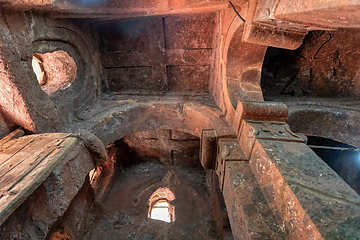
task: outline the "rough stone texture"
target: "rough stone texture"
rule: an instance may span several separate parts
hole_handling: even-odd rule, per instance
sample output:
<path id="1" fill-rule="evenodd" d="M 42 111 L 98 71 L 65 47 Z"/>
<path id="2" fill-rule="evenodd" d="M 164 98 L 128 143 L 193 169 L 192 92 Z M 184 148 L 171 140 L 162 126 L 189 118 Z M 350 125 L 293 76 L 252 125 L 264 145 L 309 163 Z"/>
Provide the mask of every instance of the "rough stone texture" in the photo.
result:
<path id="1" fill-rule="evenodd" d="M 136 163 L 137 159 L 148 159 L 148 161 L 152 161 L 156 160 L 165 165 L 172 164 L 179 166 L 200 168 L 199 153 L 199 148 L 200 146 L 199 139 L 189 134 L 187 138 L 180 138 L 172 139 L 174 130 L 162 129 L 154 131 L 139 132 L 123 138 L 119 143 L 115 143 L 116 145 L 125 147 L 124 151 L 129 151 L 126 155 L 127 157 L 119 157 L 120 161 L 124 158 L 124 166 Z M 182 134 L 186 136 L 185 134 L 175 130 L 175 134 Z"/>
<path id="2" fill-rule="evenodd" d="M 81 190 L 74 188 L 69 199 L 79 192 L 64 215 L 67 199 L 57 198 L 54 204 L 60 208 L 39 214 L 36 220 L 57 221 L 48 237 L 53 233 L 64 237 L 85 233 L 94 226 L 111 235 L 123 230 L 128 238 L 136 238 L 135 233 L 144 238 L 156 238 L 157 234 L 170 238 L 165 227 L 149 235 L 132 229 L 132 223 L 142 229 L 152 231 L 165 225 L 142 225 L 144 215 L 134 217 L 123 213 L 123 207 L 132 206 L 135 199 L 143 189 L 141 184 L 148 184 L 148 176 L 160 182 L 170 166 L 174 168 L 185 184 L 174 181 L 174 185 L 194 199 L 194 206 L 206 213 L 197 215 L 200 233 L 186 223 L 195 220 L 184 216 L 182 232 L 169 228 L 178 239 L 194 236 L 200 239 L 222 238 L 229 231 L 222 205 L 213 198 L 216 188 L 213 176 L 210 191 L 204 186 L 203 175 L 191 172 L 201 166 L 182 158 L 195 159 L 197 140 L 175 137 L 170 134 L 147 133 L 136 140 L 131 134 L 156 129 L 173 129 L 186 132 L 199 137 L 204 129 L 213 129 L 223 137 L 236 136 L 256 178 L 253 184 L 248 185 L 250 191 L 261 188 L 268 205 L 260 197 L 255 209 L 271 210 L 277 225 L 284 229 L 287 238 L 300 239 L 345 236 L 349 239 L 356 234 L 359 214 L 349 199 L 340 199 L 337 194 L 344 195 L 350 189 L 332 171 L 320 164 L 312 168 L 312 161 L 321 162 L 314 154 L 304 156 L 295 148 L 300 144 L 276 145 L 279 138 L 265 139 L 277 146 L 275 156 L 262 147 L 268 143 L 256 140 L 258 132 L 243 119 L 262 121 L 285 121 L 282 105 L 272 107 L 264 103 L 260 84 L 261 68 L 266 49 L 262 44 L 271 44 L 291 49 L 301 42 L 301 34 L 309 30 L 332 30 L 323 34 L 313 34 L 307 45 L 302 46 L 303 55 L 284 60 L 290 63 L 294 58 L 307 67 L 314 66 L 312 71 L 306 69 L 297 77 L 306 81 L 287 86 L 294 95 L 306 95 L 309 85 L 313 84 L 312 91 L 320 96 L 334 97 L 343 96 L 358 97 L 357 80 L 357 58 L 357 30 L 335 30 L 338 26 L 358 27 L 359 17 L 357 4 L 344 8 L 348 1 L 323 0 L 319 1 L 256 1 L 234 0 L 231 8 L 228 1 L 182 0 L 89 1 L 75 0 L 67 1 L 1 0 L 1 43 L 0 80 L 1 110 L 5 122 L 11 130 L 19 124 L 31 132 L 58 131 L 85 129 L 95 134 L 106 145 L 116 142 L 107 149 L 109 157 L 103 164 L 91 173 L 88 180 Z M 337 137 L 342 141 L 358 141 L 357 102 L 346 104 L 346 113 L 325 107 L 320 109 L 329 115 L 314 114 L 320 108 L 312 107 L 313 113 L 309 114 L 305 111 L 298 115 L 290 110 L 291 117 L 289 121 L 308 131 L 325 133 L 325 127 L 337 123 L 330 131 L 332 139 Z M 34 53 L 43 54 L 61 50 L 72 56 L 77 68 L 76 78 L 69 87 L 48 96 L 41 90 L 32 71 L 30 61 Z M 153 162 L 116 169 L 115 160 L 120 153 L 126 153 L 125 149 L 151 156 Z M 30 224 L 28 228 L 18 227 L 16 222 L 6 234 L 18 235 L 31 233 L 34 239 L 43 239 L 50 223 L 38 229 Z M 268 230 L 270 220 L 259 222 L 257 212 L 253 215 L 253 207 L 244 212 L 252 226 L 253 232 L 257 232 L 257 227 Z M 115 207 L 110 196 L 123 200 L 128 195 L 132 201 L 123 201 L 118 215 L 112 215 Z M 245 191 L 236 200 L 236 209 L 247 209 L 238 202 L 250 200 Z M 267 135 L 282 133 L 264 126 L 260 130 Z M 301 114 L 318 121 L 306 127 Z M 293 77 L 290 67 L 281 80 L 283 84 Z M 317 188 L 334 182 L 334 188 L 323 186 L 330 193 L 326 196 Z M 307 182 L 292 182 L 302 177 L 315 185 L 307 188 Z M 29 209 L 42 208 L 29 198 Z M 81 176 L 78 167 L 67 180 Z M 244 29 L 252 29 L 250 38 L 244 38 Z M 316 178 L 317 174 L 326 175 L 329 183 Z M 252 111 L 245 103 L 255 101 L 256 106 Z M 208 213 L 206 203 L 218 209 Z M 263 89 L 276 84 L 272 78 Z M 47 186 L 61 190 L 61 183 Z M 289 169 L 282 168 L 281 162 L 290 163 Z M 97 210 L 102 202 L 107 204 L 103 211 Z M 182 167 L 166 165 L 173 160 Z M 339 123 L 345 113 L 347 118 L 343 125 Z M 331 115 L 326 123 L 318 119 Z M 311 150 L 304 145 L 300 148 L 307 153 Z M 277 101 L 282 89 L 274 94 Z M 234 174 L 233 179 L 244 179 Z M 116 187 L 111 189 L 111 178 Z M 134 189 L 125 189 L 133 183 Z M 200 185 L 200 191 L 192 191 Z M 19 207 L 24 216 L 26 211 Z M 309 79 L 317 79 L 310 84 Z M 264 158 L 256 159 L 256 154 Z M 331 202 L 335 210 L 329 208 Z M 245 19 L 245 24 L 238 15 Z M 239 111 L 242 106 L 245 112 Z"/>
<path id="3" fill-rule="evenodd" d="M 288 122 L 291 128 L 295 132 L 300 132 L 310 136 L 318 136 L 334 140 L 351 145 L 356 147 L 360 147 L 359 130 L 358 126 L 360 117 L 359 112 L 359 108 L 360 104 L 359 101 L 347 98 L 334 100 L 326 98 L 297 98 L 295 103 L 292 99 L 283 99 L 285 104 L 289 107 L 289 117 Z"/>
<path id="4" fill-rule="evenodd" d="M 188 91 L 194 90 L 193 91 L 208 90 L 208 83 L 210 76 L 210 70 L 209 66 L 168 66 L 167 69 L 169 86 L 170 90 L 179 91 L 183 90 Z"/>
<path id="5" fill-rule="evenodd" d="M 81 129 L 76 132 L 73 136 L 76 137 L 81 140 L 84 145 L 90 153 L 96 166 L 101 166 L 105 161 L 107 157 L 107 155 L 105 147 L 102 141 L 96 136 L 90 132 Z"/>
<path id="6" fill-rule="evenodd" d="M 146 239 L 157 238 L 175 238 L 217 239 L 217 234 L 214 228 L 215 223 L 211 221 L 211 217 L 208 212 L 208 207 L 207 200 L 209 195 L 203 185 L 206 181 L 203 175 L 196 173 L 187 172 L 183 173 L 184 170 L 168 172 L 162 165 L 146 164 L 130 169 L 128 169 L 126 173 L 121 175 L 113 185 L 113 189 L 102 204 L 102 211 L 99 217 L 99 221 L 85 237 L 84 239 L 97 239 L 101 237 L 109 239 L 113 239 L 120 236 L 124 238 L 142 238 Z M 147 218 L 148 210 L 147 200 L 154 191 L 161 186 L 168 186 L 174 193 L 176 198 L 172 203 L 175 207 L 175 222 L 170 224 Z M 115 189 L 124 189 L 120 192 Z"/>
<path id="7" fill-rule="evenodd" d="M 42 64 L 45 74 L 45 83 L 41 87 L 43 91 L 49 95 L 53 94 L 54 92 L 62 90 L 68 88 L 72 84 L 76 77 L 77 69 L 75 61 L 64 51 L 56 51 L 51 53 L 39 54 L 38 56 L 42 59 Z"/>
<path id="8" fill-rule="evenodd" d="M 165 24 L 166 48 L 171 49 L 207 49 L 212 48 L 213 37 L 215 24 L 215 13 L 209 13 L 207 14 L 190 16 L 188 17 L 174 16 L 165 18 Z"/>
<path id="9" fill-rule="evenodd" d="M 233 107 L 235 109 L 239 100 L 244 101 L 262 101 L 263 99 L 260 86 L 260 70 L 265 52 L 266 47 L 259 45 L 245 42 L 242 40 L 243 34 L 243 26 L 237 29 L 231 38 L 226 55 L 226 77 L 228 93 Z"/>
<path id="10" fill-rule="evenodd" d="M 53 20 L 37 14 L 32 14 L 28 16 L 29 25 L 31 26 L 32 48 L 33 53 L 44 54 L 59 51 L 64 51 L 74 60 L 77 70 L 75 79 L 69 87 L 61 91 L 57 91 L 50 96 L 54 103 L 56 108 L 60 109 L 65 119 L 69 122 L 73 121 L 73 117 L 79 109 L 94 101 L 96 96 L 96 90 L 97 82 L 100 82 L 100 74 L 99 70 L 100 62 L 98 55 L 95 51 L 95 45 L 97 38 L 92 39 L 89 26 L 81 23 L 75 24 L 69 21 L 59 20 Z"/>
<path id="11" fill-rule="evenodd" d="M 65 234 L 71 238 L 82 239 L 97 239 L 101 238 L 112 239 L 154 239 L 158 238 L 191 239 L 223 239 L 223 219 L 216 219 L 212 217 L 221 211 L 218 196 L 210 194 L 205 173 L 200 166 L 198 156 L 192 156 L 191 160 L 185 150 L 190 147 L 196 152 L 194 147 L 199 147 L 199 141 L 190 135 L 178 131 L 162 130 L 135 133 L 109 146 L 108 151 L 110 157 L 115 160 L 112 173 L 112 179 L 108 189 L 100 202 L 93 202 L 96 198 L 91 191 L 88 182 L 84 185 L 63 217 L 54 226 L 53 230 L 47 237 Z M 175 222 L 169 224 L 156 220 L 148 219 L 148 198 L 160 187 L 168 187 L 175 195 L 175 200 L 170 203 L 175 206 Z M 183 152 L 176 162 L 166 158 L 171 157 L 169 153 L 174 146 Z M 174 140 L 169 136 L 180 136 Z M 116 151 L 112 154 L 110 148 Z M 196 160 L 198 164 L 190 163 Z M 105 181 L 100 178 L 96 181 Z M 213 207 L 211 203 L 217 203 Z"/>
<path id="12" fill-rule="evenodd" d="M 301 22 L 308 25 L 321 26 L 348 28 L 354 28 L 358 27 L 360 23 L 358 18 L 359 12 L 359 3 L 356 1 L 347 0 L 343 1 L 328 1 L 330 0 L 315 1 L 311 4 L 305 4 L 301 1 L 293 1 L 285 0 L 278 4 L 275 14 L 276 18 L 278 18 L 282 20 L 286 20 L 290 22 Z"/>
<path id="13" fill-rule="evenodd" d="M 170 133 L 170 138 L 171 140 L 180 141 L 196 140 L 200 140 L 195 136 L 185 132 L 175 130 L 171 130 Z"/>
<path id="14" fill-rule="evenodd" d="M 207 91 L 211 75 L 211 62 L 215 23 L 215 14 L 199 14 L 187 16 L 173 16 L 141 18 L 116 22 L 111 22 L 99 25 L 101 58 L 104 69 L 105 86 L 111 91 L 117 92 L 145 90 L 146 91 L 173 91 L 177 92 L 186 91 Z"/>
<path id="15" fill-rule="evenodd" d="M 219 112 L 212 98 L 208 96 L 199 95 L 187 96 L 163 96 L 154 98 L 153 96 L 143 96 L 135 97 L 131 95 L 125 95 L 125 97 L 115 98 L 115 101 L 102 101 L 90 106 L 85 110 L 78 114 L 80 119 L 72 126 L 75 128 L 84 128 L 93 133 L 101 139 L 105 146 L 135 132 L 156 129 L 175 129 L 187 132 L 199 137 L 202 129 L 210 129 L 220 125 L 220 129 L 228 126 L 224 120 L 219 118 Z"/>
<path id="16" fill-rule="evenodd" d="M 74 0 L 68 1 L 56 0 L 52 1 L 46 0 L 42 1 L 38 0 L 0 0 L 7 7 L 20 9 L 24 11 L 32 10 L 49 11 L 53 11 L 51 15 L 55 18 L 89 18 L 126 19 L 138 17 L 177 14 L 186 14 L 212 12 L 223 10 L 228 8 L 228 2 L 224 0 L 200 0 L 158 0 L 154 1 L 144 0 L 129 1 L 119 0 L 102 1 L 96 0 L 89 1 L 81 0 Z M 244 0 L 234 0 L 242 2 Z M 55 8 L 58 11 L 54 11 Z"/>
<path id="17" fill-rule="evenodd" d="M 10 130 L 8 125 L 3 117 L 1 111 L 0 114 L 0 139 L 4 137 L 11 132 L 10 131 Z"/>
<path id="18" fill-rule="evenodd" d="M 359 79 L 359 63 L 360 59 L 359 52 L 360 47 L 359 43 L 360 35 L 360 31 L 352 29 L 347 30 L 343 29 L 335 32 L 316 31 L 310 32 L 304 40 L 304 44 L 295 51 L 276 49 L 269 49 L 264 62 L 262 77 L 262 88 L 265 96 L 284 95 L 318 97 L 346 97 L 359 98 L 360 94 Z"/>
<path id="19" fill-rule="evenodd" d="M 1 41 L 1 48 L 0 73 L 2 81 L 0 80 L 1 110 L 11 124 L 19 125 L 32 132 L 50 132 L 59 131 L 64 128 L 64 120 L 59 111 L 55 108 L 54 104 L 41 89 L 32 70 L 31 63 L 32 57 L 31 44 L 26 37 L 31 33 L 24 13 L 20 12 L 3 12 L 0 20 L 2 40 Z"/>
<path id="20" fill-rule="evenodd" d="M 151 67 L 126 67 L 124 68 L 110 69 L 105 72 L 109 76 L 107 84 L 108 84 L 110 91 L 120 92 L 126 90 L 137 90 L 135 89 L 142 90 L 160 90 L 164 89 L 164 83 L 162 80 L 158 81 L 154 81 Z"/>
<path id="21" fill-rule="evenodd" d="M 275 25 L 270 25 L 255 23 L 251 24 L 253 25 L 246 24 L 243 39 L 245 42 L 257 44 L 279 48 L 294 49 L 298 48 L 303 42 L 303 39 L 307 32 L 308 31 L 302 30 L 297 31 L 293 30 L 288 30 L 284 28 L 278 27 Z"/>
<path id="22" fill-rule="evenodd" d="M 354 237 L 354 232 L 358 231 L 360 197 L 348 185 L 305 145 L 300 143 L 280 142 L 274 142 L 267 140 L 258 140 L 251 156 L 250 164 L 261 187 L 265 193 L 268 203 L 275 212 L 275 216 L 282 221 L 284 225 L 288 230 L 290 235 L 294 234 L 298 237 L 303 236 L 307 238 L 311 235 L 317 238 L 321 236 L 336 239 L 344 237 L 350 239 Z M 321 210 L 325 210 L 323 216 L 320 215 Z M 346 233 L 341 231 L 347 229 Z M 330 228 L 330 223 L 333 224 Z"/>
<path id="23" fill-rule="evenodd" d="M 248 162 L 236 161 L 226 161 L 225 172 L 224 188 L 223 192 L 228 210 L 230 221 L 233 228 L 234 235 L 239 239 L 286 239 L 285 234 L 281 228 L 281 226 L 277 224 L 274 216 L 266 201 L 263 193 L 259 185 L 255 183 L 256 179 L 251 170 Z"/>

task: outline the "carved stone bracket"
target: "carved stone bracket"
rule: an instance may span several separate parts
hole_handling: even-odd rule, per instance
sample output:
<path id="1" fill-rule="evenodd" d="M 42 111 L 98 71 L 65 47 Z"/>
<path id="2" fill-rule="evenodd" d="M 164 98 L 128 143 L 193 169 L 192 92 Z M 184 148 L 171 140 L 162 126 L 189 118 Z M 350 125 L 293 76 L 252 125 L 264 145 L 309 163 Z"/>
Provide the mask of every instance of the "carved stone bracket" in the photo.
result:
<path id="1" fill-rule="evenodd" d="M 304 135 L 300 134 L 296 134 L 291 131 L 289 126 L 288 124 L 284 122 L 266 121 L 246 121 L 255 129 L 254 136 L 258 139 L 271 140 L 276 141 L 297 142 L 306 142 L 306 138 Z"/>
<path id="2" fill-rule="evenodd" d="M 225 170 L 227 162 L 232 161 L 248 161 L 248 160 L 243 152 L 237 139 L 219 139 L 217 145 L 217 153 L 216 157 L 215 170 L 218 176 L 220 189 L 222 192 L 224 185 L 224 180 L 226 172 Z"/>
<path id="3" fill-rule="evenodd" d="M 200 151 L 200 159 L 202 166 L 206 169 L 214 169 L 215 167 L 216 153 L 217 146 L 219 139 L 236 138 L 236 135 L 232 128 L 228 127 L 229 128 L 207 129 L 203 129 L 201 134 Z"/>

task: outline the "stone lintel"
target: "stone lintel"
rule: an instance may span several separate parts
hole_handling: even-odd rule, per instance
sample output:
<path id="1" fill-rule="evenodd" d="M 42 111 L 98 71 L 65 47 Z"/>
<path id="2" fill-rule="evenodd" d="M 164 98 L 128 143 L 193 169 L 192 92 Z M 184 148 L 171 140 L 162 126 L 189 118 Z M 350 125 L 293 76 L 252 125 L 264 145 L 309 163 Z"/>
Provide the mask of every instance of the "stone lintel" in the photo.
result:
<path id="1" fill-rule="evenodd" d="M 282 103 L 272 102 L 242 102 L 238 101 L 236 112 L 240 115 L 242 119 L 260 121 L 277 121 L 284 122 L 287 120 L 288 114 L 288 109 L 286 105 Z"/>
<path id="2" fill-rule="evenodd" d="M 265 23 L 255 22 L 250 23 L 252 24 L 246 24 L 244 29 L 243 40 L 245 42 L 256 44 L 281 48 L 289 49 L 293 50 L 298 48 L 302 43 L 304 38 L 307 33 L 307 31 L 287 29 L 288 28 L 282 28 L 277 25 Z"/>
<path id="3" fill-rule="evenodd" d="M 358 28 L 360 21 L 360 16 L 359 18 L 360 10 L 360 5 L 359 4 L 355 5 L 346 5 L 330 7 L 326 8 L 310 9 L 304 9 L 304 11 L 294 12 L 290 12 L 286 11 L 282 12 L 280 11 L 275 15 L 276 19 L 280 21 L 296 23 L 300 23 L 305 26 L 311 26 L 311 28 L 327 29 L 346 28 Z"/>

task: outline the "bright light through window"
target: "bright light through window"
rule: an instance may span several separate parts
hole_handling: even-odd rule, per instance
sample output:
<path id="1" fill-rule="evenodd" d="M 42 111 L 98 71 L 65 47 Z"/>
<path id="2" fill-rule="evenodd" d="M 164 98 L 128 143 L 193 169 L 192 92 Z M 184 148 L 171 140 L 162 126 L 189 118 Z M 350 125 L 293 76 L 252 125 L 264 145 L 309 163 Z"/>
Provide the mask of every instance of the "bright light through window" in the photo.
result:
<path id="1" fill-rule="evenodd" d="M 148 217 L 152 219 L 159 220 L 169 223 L 175 221 L 175 207 L 169 203 L 175 199 L 175 195 L 167 188 L 160 188 L 154 192 L 150 197 L 148 201 L 149 207 Z"/>
<path id="2" fill-rule="evenodd" d="M 167 222 L 171 222 L 171 217 L 169 211 L 169 204 L 164 200 L 162 201 L 160 200 L 152 207 L 151 212 L 149 218 L 159 220 Z"/>
<path id="3" fill-rule="evenodd" d="M 42 66 L 42 62 L 40 58 L 36 55 L 34 55 L 32 61 L 32 66 L 33 70 L 36 75 L 38 81 L 41 86 L 45 84 L 45 75 L 44 70 Z"/>

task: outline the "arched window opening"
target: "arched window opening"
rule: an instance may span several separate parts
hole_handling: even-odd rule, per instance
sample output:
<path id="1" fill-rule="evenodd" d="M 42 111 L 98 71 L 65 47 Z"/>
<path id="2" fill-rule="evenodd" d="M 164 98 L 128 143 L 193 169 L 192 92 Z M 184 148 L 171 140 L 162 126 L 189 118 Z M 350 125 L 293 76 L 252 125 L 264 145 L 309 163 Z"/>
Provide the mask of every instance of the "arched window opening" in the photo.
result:
<path id="1" fill-rule="evenodd" d="M 160 188 L 154 192 L 150 197 L 148 201 L 149 206 L 148 217 L 152 219 L 164 221 L 169 223 L 175 221 L 175 207 L 169 203 L 175 199 L 175 195 L 167 188 Z"/>
<path id="2" fill-rule="evenodd" d="M 53 94 L 57 91 L 66 89 L 66 88 L 70 87 L 76 78 L 77 71 L 77 67 L 75 62 L 73 58 L 65 51 L 60 50 L 58 51 L 50 52 L 43 54 L 37 53 L 33 55 L 32 63 L 32 67 L 35 74 L 40 85 L 42 90 L 49 95 Z"/>
<path id="3" fill-rule="evenodd" d="M 44 67 L 43 66 L 41 57 L 37 54 L 34 54 L 32 61 L 32 66 L 33 70 L 36 75 L 38 81 L 40 85 L 41 86 L 42 86 L 46 83 Z"/>

